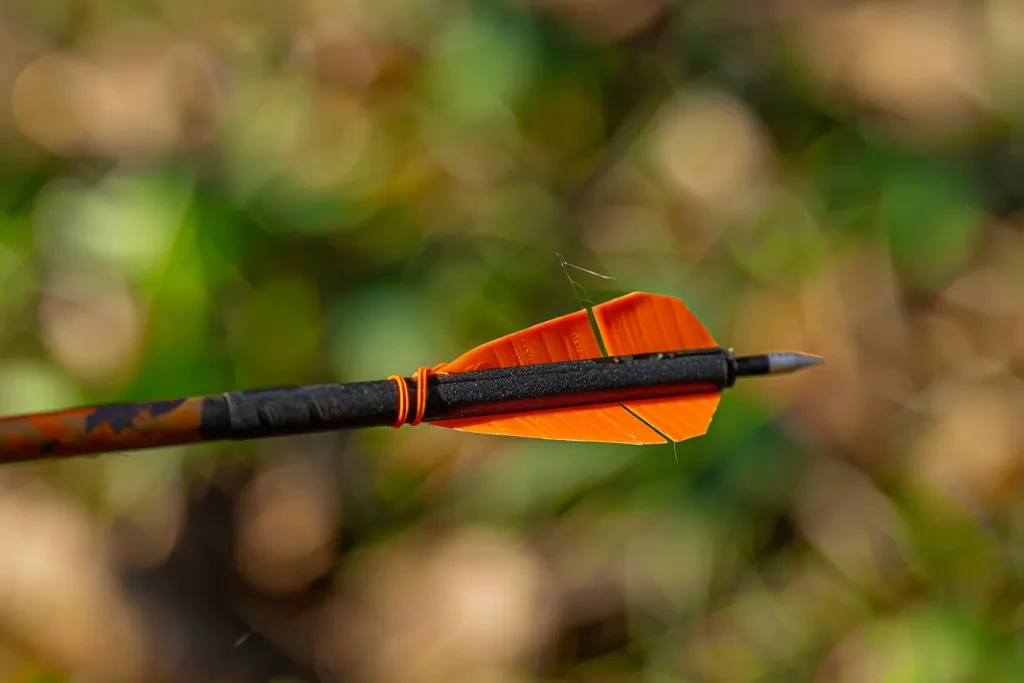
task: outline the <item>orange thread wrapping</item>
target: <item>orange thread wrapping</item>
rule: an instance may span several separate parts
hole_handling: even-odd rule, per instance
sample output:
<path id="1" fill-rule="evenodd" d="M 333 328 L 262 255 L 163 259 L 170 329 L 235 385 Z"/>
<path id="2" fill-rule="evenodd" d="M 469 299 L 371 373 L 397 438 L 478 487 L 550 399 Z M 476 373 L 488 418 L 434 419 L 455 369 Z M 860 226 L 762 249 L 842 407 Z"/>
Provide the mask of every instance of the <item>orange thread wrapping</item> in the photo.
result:
<path id="1" fill-rule="evenodd" d="M 438 374 L 446 374 L 442 369 L 448 364 L 442 363 L 433 368 L 421 367 L 417 370 L 414 376 L 416 381 L 416 394 L 415 413 L 410 425 L 415 426 L 421 423 L 425 413 L 427 400 L 427 387 L 429 375 Z M 398 391 L 397 417 L 394 426 L 396 428 L 401 427 L 408 419 L 411 406 L 408 385 L 406 378 L 400 375 L 391 375 L 387 379 L 395 381 Z"/>
<path id="2" fill-rule="evenodd" d="M 394 427 L 399 429 L 404 423 L 408 414 L 408 386 L 403 376 L 395 374 L 388 377 L 388 380 L 392 380 L 396 382 L 398 393 L 397 418 Z"/>

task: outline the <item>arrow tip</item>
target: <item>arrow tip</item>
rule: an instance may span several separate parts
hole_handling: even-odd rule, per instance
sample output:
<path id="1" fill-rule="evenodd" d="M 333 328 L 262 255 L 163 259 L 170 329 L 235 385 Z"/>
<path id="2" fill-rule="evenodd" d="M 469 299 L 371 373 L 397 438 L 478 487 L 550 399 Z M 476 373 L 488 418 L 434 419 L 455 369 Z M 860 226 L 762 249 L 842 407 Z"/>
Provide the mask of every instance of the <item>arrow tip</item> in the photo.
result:
<path id="1" fill-rule="evenodd" d="M 768 361 L 770 375 L 787 374 L 791 373 L 822 364 L 825 362 L 825 358 L 799 353 L 783 352 L 785 353 L 770 353 L 766 354 Z"/>

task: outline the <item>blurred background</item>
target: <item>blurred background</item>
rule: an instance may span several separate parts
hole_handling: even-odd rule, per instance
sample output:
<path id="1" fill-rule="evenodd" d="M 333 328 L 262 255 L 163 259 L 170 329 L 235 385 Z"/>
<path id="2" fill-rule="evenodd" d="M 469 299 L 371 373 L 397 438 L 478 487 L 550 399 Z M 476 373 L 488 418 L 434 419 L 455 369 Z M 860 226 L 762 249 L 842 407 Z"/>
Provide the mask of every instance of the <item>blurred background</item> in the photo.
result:
<path id="1" fill-rule="evenodd" d="M 682 297 L 725 345 L 744 353 L 793 349 L 827 356 L 828 366 L 790 378 L 745 382 L 726 396 L 707 436 L 671 449 L 564 444 L 478 436 L 425 427 L 175 449 L 14 466 L 0 470 L 0 681 L 418 682 L 1019 681 L 1024 663 L 1024 383 L 1024 81 L 1024 6 L 1016 0 L 964 2 L 750 0 L 6 0 L 0 17 L 0 415 L 105 401 L 159 399 L 281 384 L 375 379 L 448 360 L 479 343 L 578 308 L 583 291 L 596 302 L 636 289 Z M 562 269 L 557 255 L 606 279 Z"/>

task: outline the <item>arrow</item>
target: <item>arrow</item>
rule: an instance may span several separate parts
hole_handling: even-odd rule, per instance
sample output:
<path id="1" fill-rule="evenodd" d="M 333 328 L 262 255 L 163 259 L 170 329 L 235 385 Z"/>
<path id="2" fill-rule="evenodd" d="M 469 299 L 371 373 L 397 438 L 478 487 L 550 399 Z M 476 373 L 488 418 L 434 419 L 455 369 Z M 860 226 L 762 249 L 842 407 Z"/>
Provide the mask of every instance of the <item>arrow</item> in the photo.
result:
<path id="1" fill-rule="evenodd" d="M 593 307 L 596 334 L 584 309 L 488 342 L 435 369 L 421 368 L 411 378 L 397 375 L 377 381 L 253 390 L 167 401 L 92 406 L 0 419 L 0 463 L 133 450 L 200 442 L 265 438 L 344 429 L 428 424 L 468 432 L 558 440 L 644 445 L 682 441 L 706 433 L 723 392 L 739 378 L 788 374 L 822 363 L 820 358 L 798 353 L 771 353 L 740 357 L 718 346 L 705 327 L 679 298 L 636 292 Z M 598 333 L 610 355 L 602 355 Z"/>

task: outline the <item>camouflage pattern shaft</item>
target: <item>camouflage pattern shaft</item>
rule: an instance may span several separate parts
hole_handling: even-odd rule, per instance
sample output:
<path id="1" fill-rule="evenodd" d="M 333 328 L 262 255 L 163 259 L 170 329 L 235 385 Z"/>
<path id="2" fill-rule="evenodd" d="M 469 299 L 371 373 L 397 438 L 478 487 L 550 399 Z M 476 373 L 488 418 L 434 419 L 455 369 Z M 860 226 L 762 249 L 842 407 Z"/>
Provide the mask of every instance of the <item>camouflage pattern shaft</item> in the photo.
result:
<path id="1" fill-rule="evenodd" d="M 398 389 L 394 380 L 248 390 L 217 395 L 163 401 L 90 406 L 37 414 L 0 418 L 0 464 L 83 455 L 129 451 L 200 442 L 269 438 L 321 431 L 393 425 L 398 415 Z"/>
<path id="2" fill-rule="evenodd" d="M 218 398 L 188 398 L 167 401 L 95 406 L 0 419 L 0 464 L 66 456 L 135 450 L 153 447 L 192 443 L 204 440 L 203 424 L 204 406 Z"/>

